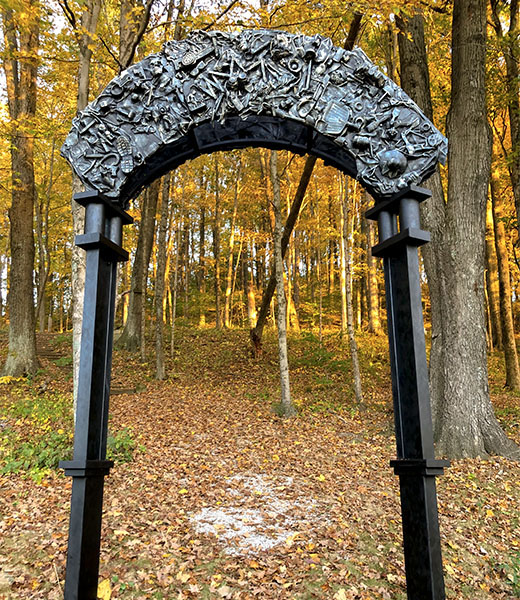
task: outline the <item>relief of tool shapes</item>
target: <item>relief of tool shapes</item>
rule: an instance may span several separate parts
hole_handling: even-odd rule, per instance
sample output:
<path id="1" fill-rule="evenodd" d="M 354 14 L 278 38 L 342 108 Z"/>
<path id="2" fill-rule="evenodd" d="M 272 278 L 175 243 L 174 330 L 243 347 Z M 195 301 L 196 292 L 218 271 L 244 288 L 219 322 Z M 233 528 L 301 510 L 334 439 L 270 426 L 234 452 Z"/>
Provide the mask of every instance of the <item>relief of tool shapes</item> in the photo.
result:
<path id="1" fill-rule="evenodd" d="M 181 42 L 167 42 L 161 52 L 150 56 L 120 74 L 75 120 L 62 152 L 86 184 L 114 197 L 134 169 L 161 147 L 182 138 L 191 128 L 208 121 L 225 121 L 227 117 L 238 115 L 244 120 L 253 115 L 271 116 L 303 122 L 333 140 L 355 158 L 359 179 L 382 195 L 394 193 L 409 184 L 424 179 L 446 155 L 446 141 L 408 97 L 389 79 L 377 70 L 361 50 L 347 51 L 334 47 L 329 39 L 318 36 L 311 37 L 267 30 L 237 32 L 194 32 Z"/>

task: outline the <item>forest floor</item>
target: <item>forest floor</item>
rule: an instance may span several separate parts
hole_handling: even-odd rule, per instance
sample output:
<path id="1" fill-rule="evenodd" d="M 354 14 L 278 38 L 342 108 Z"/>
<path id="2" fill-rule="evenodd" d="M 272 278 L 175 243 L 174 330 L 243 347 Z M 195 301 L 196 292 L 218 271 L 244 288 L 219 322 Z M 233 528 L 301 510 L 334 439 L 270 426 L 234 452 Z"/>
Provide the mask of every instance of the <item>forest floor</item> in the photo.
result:
<path id="1" fill-rule="evenodd" d="M 405 588 L 398 483 L 388 463 L 395 456 L 386 338 L 360 333 L 360 352 L 366 408 L 360 411 L 354 403 L 347 344 L 337 333 L 325 334 L 322 345 L 312 332 L 290 337 L 291 390 L 300 412 L 294 419 L 282 420 L 275 414 L 279 388 L 275 337 L 268 331 L 262 358 L 251 358 L 247 331 L 179 328 L 175 355 L 169 360 L 167 381 L 155 382 L 153 360 L 146 364 L 124 352 L 115 352 L 110 427 L 115 466 L 106 481 L 99 598 L 146 599 L 405 599 Z M 52 467 L 70 445 L 72 423 L 70 413 L 71 381 L 70 336 L 39 336 L 42 370 L 32 380 L 0 380 L 0 599 L 60 599 L 63 594 L 71 481 Z M 498 458 L 457 461 L 437 480 L 447 598 L 483 600 L 520 597 L 520 465 Z M 500 355 L 490 358 L 491 388 L 498 416 L 510 436 L 520 443 L 520 397 L 504 392 Z M 0 359 L 6 355 L 6 335 L 0 339 Z"/>

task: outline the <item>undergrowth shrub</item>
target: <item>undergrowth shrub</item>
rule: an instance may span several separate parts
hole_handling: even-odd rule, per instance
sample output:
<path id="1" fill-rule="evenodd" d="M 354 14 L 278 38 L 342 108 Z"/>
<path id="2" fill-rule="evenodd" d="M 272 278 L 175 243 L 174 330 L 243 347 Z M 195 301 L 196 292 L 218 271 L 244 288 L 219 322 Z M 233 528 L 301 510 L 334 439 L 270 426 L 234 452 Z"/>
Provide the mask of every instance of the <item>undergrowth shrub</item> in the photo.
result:
<path id="1" fill-rule="evenodd" d="M 17 384 L 9 390 L 9 395 L 0 399 L 2 419 L 0 421 L 0 474 L 16 473 L 40 481 L 52 471 L 57 471 L 59 460 L 68 460 L 72 457 L 73 439 L 73 418 L 71 395 L 58 392 L 39 393 L 30 380 L 26 381 L 1 382 Z M 107 458 L 119 462 L 130 462 L 137 451 L 143 451 L 144 447 L 138 444 L 131 429 L 126 426 L 117 431 L 109 432 L 107 443 Z"/>

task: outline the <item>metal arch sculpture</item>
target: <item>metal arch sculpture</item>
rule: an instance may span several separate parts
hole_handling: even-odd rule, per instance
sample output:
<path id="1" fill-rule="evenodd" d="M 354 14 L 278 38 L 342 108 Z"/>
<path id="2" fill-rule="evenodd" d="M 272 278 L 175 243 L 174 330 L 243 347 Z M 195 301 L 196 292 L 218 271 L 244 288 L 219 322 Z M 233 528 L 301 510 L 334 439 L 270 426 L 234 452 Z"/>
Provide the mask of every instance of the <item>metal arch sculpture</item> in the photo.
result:
<path id="1" fill-rule="evenodd" d="M 379 242 L 371 252 L 384 262 L 397 458 L 391 463 L 400 481 L 407 592 L 408 600 L 445 600 L 435 479 L 449 463 L 435 459 L 430 405 L 417 247 L 429 241 L 429 234 L 420 229 L 419 203 L 431 195 L 417 186 L 445 159 L 447 142 L 403 91 L 376 69 L 360 49 L 349 52 L 334 47 L 329 39 L 262 30 L 237 33 L 195 32 L 182 42 L 168 42 L 162 51 L 123 71 L 74 121 L 62 151 L 88 189 L 74 198 L 86 207 L 85 234 L 76 237 L 76 244 L 86 250 L 87 261 L 73 460 L 59 463 L 73 480 L 64 600 L 96 600 L 97 590 L 104 478 L 114 464 L 106 459 L 106 451 L 117 263 L 129 257 L 122 247 L 122 225 L 133 222 L 125 210 L 130 199 L 153 180 L 187 160 L 212 151 L 251 146 L 264 146 L 314 154 L 361 181 L 377 200 L 365 217 L 378 220 Z"/>
<path id="2" fill-rule="evenodd" d="M 124 203 L 150 181 L 184 161 L 221 146 L 278 144 L 300 153 L 314 152 L 359 180 L 375 197 L 389 197 L 431 175 L 438 162 L 446 159 L 447 141 L 400 88 L 374 66 L 359 48 L 349 52 L 335 47 L 329 39 L 317 35 L 312 37 L 271 30 L 234 33 L 196 31 L 183 41 L 165 43 L 163 50 L 130 67 L 110 82 L 103 92 L 75 119 L 62 151 L 86 186 Z"/>

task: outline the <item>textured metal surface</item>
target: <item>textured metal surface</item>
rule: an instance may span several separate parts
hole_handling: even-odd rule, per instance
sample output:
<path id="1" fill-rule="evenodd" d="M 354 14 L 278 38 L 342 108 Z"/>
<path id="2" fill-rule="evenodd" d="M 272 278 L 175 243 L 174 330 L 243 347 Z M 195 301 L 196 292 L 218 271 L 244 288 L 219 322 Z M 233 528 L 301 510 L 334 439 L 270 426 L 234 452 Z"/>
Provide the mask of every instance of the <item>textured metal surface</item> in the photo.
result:
<path id="1" fill-rule="evenodd" d="M 161 52 L 147 57 L 112 80 L 98 98 L 75 119 L 61 152 L 86 186 L 124 204 L 145 185 L 164 172 L 191 158 L 220 148 L 218 135 L 213 145 L 200 146 L 197 138 L 216 131 L 225 132 L 226 148 L 264 145 L 320 154 L 319 149 L 330 144 L 324 158 L 338 153 L 339 159 L 329 161 L 358 179 L 378 198 L 390 197 L 412 184 L 421 182 L 430 175 L 439 161 L 445 162 L 447 141 L 400 88 L 377 69 L 359 48 L 349 52 L 334 46 L 329 39 L 319 36 L 310 37 L 271 30 L 247 30 L 240 33 L 195 31 L 181 42 L 167 42 Z M 276 127 L 276 122 L 294 122 L 295 136 L 306 140 L 293 144 L 285 139 L 283 130 Z"/>

